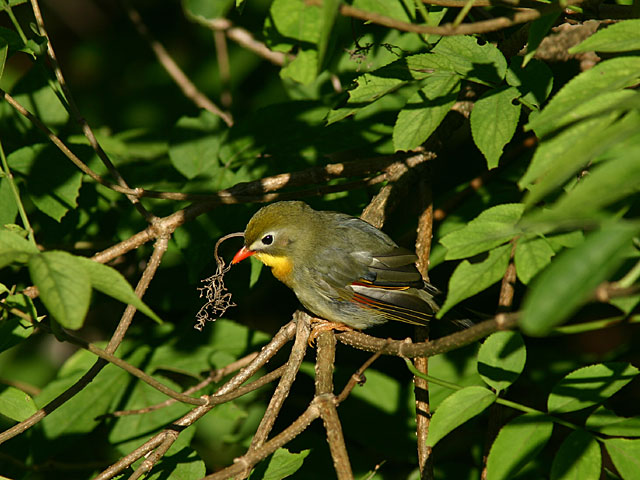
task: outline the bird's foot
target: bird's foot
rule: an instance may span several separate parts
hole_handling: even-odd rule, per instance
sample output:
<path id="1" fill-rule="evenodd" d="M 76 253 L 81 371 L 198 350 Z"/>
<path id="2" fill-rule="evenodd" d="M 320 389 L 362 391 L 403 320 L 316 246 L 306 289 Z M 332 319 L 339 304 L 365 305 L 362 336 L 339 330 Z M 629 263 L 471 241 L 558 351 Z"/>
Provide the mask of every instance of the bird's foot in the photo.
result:
<path id="1" fill-rule="evenodd" d="M 309 338 L 308 342 L 309 346 L 313 347 L 315 343 L 316 338 L 323 332 L 328 331 L 354 331 L 355 329 L 346 325 L 342 323 L 333 322 L 315 317 L 311 321 L 312 325 L 312 329 Z"/>

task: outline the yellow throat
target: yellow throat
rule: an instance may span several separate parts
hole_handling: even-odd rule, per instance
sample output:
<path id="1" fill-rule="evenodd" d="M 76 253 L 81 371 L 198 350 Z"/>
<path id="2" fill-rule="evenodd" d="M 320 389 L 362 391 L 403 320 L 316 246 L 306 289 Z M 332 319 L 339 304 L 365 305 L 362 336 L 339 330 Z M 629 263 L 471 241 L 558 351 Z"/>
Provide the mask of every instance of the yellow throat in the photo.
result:
<path id="1" fill-rule="evenodd" d="M 289 283 L 291 273 L 293 268 L 293 264 L 289 258 L 285 256 L 277 256 L 259 252 L 254 255 L 255 257 L 267 266 L 271 268 L 274 276 L 280 281 L 291 287 Z"/>

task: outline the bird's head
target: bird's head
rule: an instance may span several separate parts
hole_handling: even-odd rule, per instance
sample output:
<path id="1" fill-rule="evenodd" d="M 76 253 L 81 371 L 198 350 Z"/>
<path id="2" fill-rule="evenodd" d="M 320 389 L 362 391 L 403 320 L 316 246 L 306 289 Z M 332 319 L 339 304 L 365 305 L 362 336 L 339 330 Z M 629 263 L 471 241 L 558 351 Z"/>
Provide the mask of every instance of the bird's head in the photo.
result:
<path id="1" fill-rule="evenodd" d="M 251 218 L 244 232 L 245 244 L 236 254 L 232 261 L 233 265 L 253 255 L 261 261 L 274 269 L 274 273 L 278 278 L 286 276 L 292 270 L 294 261 L 304 257 L 318 231 L 318 225 L 316 212 L 303 202 L 297 201 L 282 201 L 263 207 Z"/>

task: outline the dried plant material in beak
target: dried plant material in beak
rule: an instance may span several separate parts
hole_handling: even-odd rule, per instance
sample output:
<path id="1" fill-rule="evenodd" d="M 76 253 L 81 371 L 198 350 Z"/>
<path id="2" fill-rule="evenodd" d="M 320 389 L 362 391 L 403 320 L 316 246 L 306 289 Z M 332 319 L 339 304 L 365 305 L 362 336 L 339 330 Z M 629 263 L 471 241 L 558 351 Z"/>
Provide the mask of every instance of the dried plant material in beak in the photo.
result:
<path id="1" fill-rule="evenodd" d="M 205 296 L 207 301 L 200 309 L 196 316 L 196 323 L 193 327 L 201 332 L 207 321 L 214 321 L 219 318 L 230 308 L 237 305 L 231 301 L 231 293 L 225 288 L 223 277 L 230 269 L 232 265 L 226 265 L 224 261 L 218 254 L 218 247 L 224 241 L 230 238 L 243 236 L 243 232 L 236 232 L 225 236 L 219 239 L 216 243 L 214 253 L 217 265 L 216 273 L 208 278 L 201 280 L 206 285 L 197 289 L 200 291 L 200 298 Z"/>

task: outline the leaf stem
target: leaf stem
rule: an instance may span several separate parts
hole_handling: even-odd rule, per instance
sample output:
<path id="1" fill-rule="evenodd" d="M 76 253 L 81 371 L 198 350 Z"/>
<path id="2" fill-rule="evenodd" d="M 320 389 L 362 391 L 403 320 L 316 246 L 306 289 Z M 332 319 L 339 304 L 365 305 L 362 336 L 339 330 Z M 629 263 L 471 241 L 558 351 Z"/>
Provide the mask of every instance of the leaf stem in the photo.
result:
<path id="1" fill-rule="evenodd" d="M 7 13 L 10 19 L 21 39 L 24 45 L 26 46 L 28 39 L 13 12 L 9 0 L 2 0 L 3 8 Z"/>

